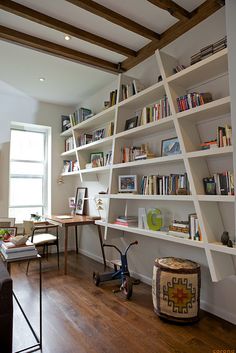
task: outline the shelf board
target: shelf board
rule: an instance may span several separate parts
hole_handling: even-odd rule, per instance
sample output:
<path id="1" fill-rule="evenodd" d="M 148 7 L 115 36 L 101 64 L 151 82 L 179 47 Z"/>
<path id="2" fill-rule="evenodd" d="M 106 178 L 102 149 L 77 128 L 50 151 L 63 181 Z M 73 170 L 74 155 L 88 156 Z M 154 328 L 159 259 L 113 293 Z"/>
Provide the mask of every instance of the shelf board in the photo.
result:
<path id="1" fill-rule="evenodd" d="M 197 195 L 197 199 L 200 201 L 213 202 L 235 202 L 235 196 L 231 195 Z"/>
<path id="2" fill-rule="evenodd" d="M 65 137 L 72 136 L 72 128 L 68 129 L 61 133 L 60 134 L 61 137 Z"/>
<path id="3" fill-rule="evenodd" d="M 236 255 L 236 247 L 234 244 L 233 248 L 222 245 L 220 242 L 215 242 L 213 243 L 209 243 L 208 246 L 209 249 L 215 251 L 221 252 L 232 255 Z"/>
<path id="4" fill-rule="evenodd" d="M 228 49 L 226 48 L 222 50 L 201 61 L 200 61 L 173 75 L 167 78 L 167 82 L 173 84 L 187 88 L 193 87 L 197 84 L 201 83 L 228 71 L 228 57 L 227 59 Z"/>
<path id="5" fill-rule="evenodd" d="M 112 199 L 116 199 L 137 200 L 156 200 L 175 201 L 193 201 L 193 196 L 191 195 L 148 195 L 134 194 L 124 193 L 121 193 L 117 194 L 111 194 L 108 196 Z"/>
<path id="6" fill-rule="evenodd" d="M 111 136 L 104 138 L 97 141 L 95 141 L 91 143 L 78 147 L 77 148 L 76 150 L 78 151 L 91 150 L 92 150 L 98 146 L 105 146 L 112 145 L 113 137 L 114 136 Z"/>
<path id="7" fill-rule="evenodd" d="M 182 112 L 177 113 L 176 116 L 179 119 L 188 119 L 188 121 L 199 122 L 203 120 L 208 120 L 214 117 L 219 116 L 225 115 L 230 113 L 230 107 L 231 101 L 230 96 L 226 96 L 228 97 L 221 98 L 205 104 Z"/>
<path id="8" fill-rule="evenodd" d="M 95 222 L 96 225 L 104 226 L 104 228 L 107 224 L 105 221 L 97 220 Z"/>
<path id="9" fill-rule="evenodd" d="M 153 134 L 157 132 L 172 129 L 174 129 L 174 125 L 173 118 L 170 116 L 153 122 L 142 125 L 132 129 L 120 132 L 115 135 L 115 138 L 126 138 L 126 137 L 130 138 L 143 136 L 148 133 Z"/>
<path id="10" fill-rule="evenodd" d="M 66 151 L 62 153 L 61 152 L 61 157 L 71 156 L 75 156 L 76 152 L 76 150 L 75 149 L 71 149 L 73 150 Z"/>
<path id="11" fill-rule="evenodd" d="M 105 173 L 110 170 L 111 166 L 110 165 L 108 166 L 98 167 L 94 168 L 82 169 L 80 170 L 81 174 L 97 173 Z"/>
<path id="12" fill-rule="evenodd" d="M 179 154 L 177 155 L 169 156 L 159 157 L 141 160 L 129 162 L 125 163 L 113 164 L 112 168 L 115 169 L 119 168 L 134 167 L 156 164 L 162 164 L 174 162 L 183 161 L 183 158 L 181 154 Z"/>
<path id="13" fill-rule="evenodd" d="M 71 172 L 61 173 L 61 176 L 64 176 L 62 177 L 67 176 L 65 177 L 70 176 L 79 175 L 80 173 L 80 171 L 75 171 Z"/>
<path id="14" fill-rule="evenodd" d="M 175 242 L 178 243 L 192 246 L 202 248 L 204 248 L 204 243 L 200 241 L 196 241 L 188 239 L 185 239 L 170 235 L 168 233 L 159 231 L 154 231 L 143 229 L 141 229 L 137 227 L 128 227 L 115 224 L 111 223 L 108 223 L 107 226 L 109 228 L 115 229 L 123 231 L 146 236 L 158 239 Z"/>
<path id="15" fill-rule="evenodd" d="M 90 128 L 97 128 L 99 125 L 110 122 L 110 121 L 114 120 L 115 111 L 116 105 L 113 106 L 104 110 L 88 119 L 74 126 L 73 125 L 73 130 L 82 130 Z"/>
<path id="16" fill-rule="evenodd" d="M 204 150 L 196 151 L 187 153 L 186 156 L 189 158 L 194 158 L 213 157 L 219 157 L 229 155 L 233 153 L 233 147 L 231 146 L 227 146 L 225 147 L 215 148 Z"/>
<path id="17" fill-rule="evenodd" d="M 135 108 L 137 110 L 157 101 L 163 98 L 165 94 L 165 89 L 163 84 L 163 80 L 143 90 L 135 95 L 132 96 L 118 103 L 119 108 L 123 107 L 131 109 Z"/>

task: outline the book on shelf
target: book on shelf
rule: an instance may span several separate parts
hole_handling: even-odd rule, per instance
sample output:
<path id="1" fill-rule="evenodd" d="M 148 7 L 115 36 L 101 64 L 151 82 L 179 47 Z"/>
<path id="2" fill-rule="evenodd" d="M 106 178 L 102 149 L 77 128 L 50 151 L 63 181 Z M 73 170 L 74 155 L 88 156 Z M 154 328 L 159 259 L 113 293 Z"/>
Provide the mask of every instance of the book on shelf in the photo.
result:
<path id="1" fill-rule="evenodd" d="M 222 147 L 231 146 L 232 144 L 232 128 L 227 123 L 224 127 L 220 126 L 217 129 L 217 143 L 218 147 Z"/>
<path id="2" fill-rule="evenodd" d="M 70 115 L 71 122 L 73 126 L 74 126 L 92 117 L 93 115 L 92 110 L 87 108 L 81 107 L 73 113 L 71 114 Z"/>
<path id="3" fill-rule="evenodd" d="M 134 79 L 127 84 L 122 84 L 121 87 L 121 100 L 124 100 L 140 92 L 145 88 L 141 81 L 137 79 Z"/>
<path id="4" fill-rule="evenodd" d="M 185 69 L 187 67 L 184 65 L 180 64 L 178 65 L 173 68 L 173 72 L 174 74 L 179 72 Z"/>
<path id="5" fill-rule="evenodd" d="M 233 172 L 229 171 L 226 171 L 222 173 L 216 173 L 211 177 L 209 177 L 203 178 L 203 181 L 205 194 L 210 195 L 234 195 L 234 177 Z"/>
<path id="6" fill-rule="evenodd" d="M 143 176 L 141 182 L 141 194 L 146 195 L 179 195 L 178 190 L 180 189 L 184 191 L 185 192 L 181 192 L 181 194 L 186 194 L 186 195 L 190 194 L 190 189 L 188 180 L 187 175 L 186 173 L 182 174 L 171 174 L 168 176 L 155 175 Z"/>
<path id="7" fill-rule="evenodd" d="M 193 92 L 176 98 L 177 102 L 178 111 L 180 112 L 197 107 L 212 101 L 212 97 L 211 93 L 208 92 L 202 93 Z"/>
<path id="8" fill-rule="evenodd" d="M 170 110 L 170 108 L 167 96 L 166 95 L 156 103 L 155 104 L 144 107 L 141 112 L 138 123 L 138 125 L 145 125 L 145 124 L 160 120 L 171 115 Z"/>
<path id="9" fill-rule="evenodd" d="M 134 161 L 147 159 L 152 158 L 156 157 L 155 156 L 149 149 L 148 144 L 142 144 L 141 146 L 137 146 L 127 147 L 125 146 L 121 148 L 121 159 L 122 163 L 125 163 Z"/>
<path id="10" fill-rule="evenodd" d="M 61 128 L 61 132 L 63 132 L 71 128 L 71 125 L 70 116 L 61 115 L 61 120 L 62 124 Z"/>
<path id="11" fill-rule="evenodd" d="M 195 214 L 189 214 L 189 238 L 193 240 L 203 241 L 202 240 L 202 234 L 200 228 L 199 221 L 197 217 L 197 214 L 193 213 Z"/>
<path id="12" fill-rule="evenodd" d="M 125 226 L 137 226 L 138 224 L 138 217 L 134 216 L 118 216 L 115 221 L 114 224 Z"/>
<path id="13" fill-rule="evenodd" d="M 65 139 L 65 152 L 69 151 L 74 149 L 74 140 L 73 136 L 68 137 L 70 138 Z"/>
<path id="14" fill-rule="evenodd" d="M 200 144 L 201 149 L 203 150 L 215 148 L 218 148 L 217 140 L 213 140 L 209 141 L 206 141 Z"/>

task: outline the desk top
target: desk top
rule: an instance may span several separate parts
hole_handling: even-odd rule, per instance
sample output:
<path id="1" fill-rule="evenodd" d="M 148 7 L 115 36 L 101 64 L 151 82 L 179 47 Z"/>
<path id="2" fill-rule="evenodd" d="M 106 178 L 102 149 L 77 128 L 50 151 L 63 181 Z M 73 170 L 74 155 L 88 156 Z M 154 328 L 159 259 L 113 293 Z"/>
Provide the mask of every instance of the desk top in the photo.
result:
<path id="1" fill-rule="evenodd" d="M 101 218 L 99 217 L 94 217 L 83 215 L 74 215 L 76 216 L 66 215 L 72 217 L 70 218 L 60 218 L 60 216 L 54 215 L 46 215 L 43 217 L 49 221 L 52 221 L 57 223 L 61 225 L 62 226 L 84 225 L 89 224 L 94 224 L 96 219 L 97 220 Z"/>

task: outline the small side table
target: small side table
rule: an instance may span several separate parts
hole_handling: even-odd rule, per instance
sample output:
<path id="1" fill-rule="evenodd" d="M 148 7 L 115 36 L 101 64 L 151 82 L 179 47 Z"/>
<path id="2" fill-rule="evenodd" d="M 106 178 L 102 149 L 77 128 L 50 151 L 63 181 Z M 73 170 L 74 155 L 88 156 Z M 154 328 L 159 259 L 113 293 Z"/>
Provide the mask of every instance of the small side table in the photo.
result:
<path id="1" fill-rule="evenodd" d="M 13 292 L 13 296 L 31 331 L 36 341 L 36 344 L 20 350 L 15 352 L 16 353 L 30 352 L 34 352 L 42 349 L 42 273 L 41 256 L 38 254 L 35 256 L 19 258 L 11 259 L 5 259 L 3 255 L 1 253 L 1 257 L 6 265 L 9 272 L 10 274 L 11 272 L 11 264 L 14 263 L 22 262 L 37 259 L 39 264 L 39 336 L 37 335 L 28 318 L 14 291 Z"/>

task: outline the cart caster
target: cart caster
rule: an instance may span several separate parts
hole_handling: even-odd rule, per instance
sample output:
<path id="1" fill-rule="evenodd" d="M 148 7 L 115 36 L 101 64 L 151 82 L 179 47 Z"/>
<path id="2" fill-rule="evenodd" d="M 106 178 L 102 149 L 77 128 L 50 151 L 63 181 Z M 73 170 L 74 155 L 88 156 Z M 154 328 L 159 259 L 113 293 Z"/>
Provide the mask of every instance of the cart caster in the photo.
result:
<path id="1" fill-rule="evenodd" d="M 100 282 L 100 277 L 99 272 L 93 272 L 93 280 L 95 285 L 98 286 L 99 286 Z"/>
<path id="2" fill-rule="evenodd" d="M 122 285 L 121 286 L 121 290 L 124 296 L 127 300 L 131 298 L 133 289 L 133 282 L 131 278 L 130 277 L 126 277 Z"/>

